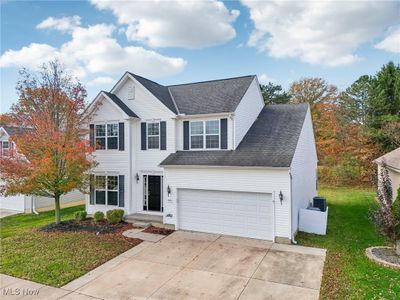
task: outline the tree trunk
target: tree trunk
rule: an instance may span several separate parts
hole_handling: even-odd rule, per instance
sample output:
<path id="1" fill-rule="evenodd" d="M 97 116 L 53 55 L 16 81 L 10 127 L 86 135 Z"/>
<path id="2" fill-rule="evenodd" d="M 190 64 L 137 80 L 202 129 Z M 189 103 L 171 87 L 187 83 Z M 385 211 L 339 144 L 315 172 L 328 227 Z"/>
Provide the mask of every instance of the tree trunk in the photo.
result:
<path id="1" fill-rule="evenodd" d="M 400 240 L 396 240 L 395 243 L 395 251 L 398 256 L 400 256 Z"/>
<path id="2" fill-rule="evenodd" d="M 56 224 L 59 224 L 61 220 L 60 211 L 60 195 L 55 195 L 55 216 Z"/>

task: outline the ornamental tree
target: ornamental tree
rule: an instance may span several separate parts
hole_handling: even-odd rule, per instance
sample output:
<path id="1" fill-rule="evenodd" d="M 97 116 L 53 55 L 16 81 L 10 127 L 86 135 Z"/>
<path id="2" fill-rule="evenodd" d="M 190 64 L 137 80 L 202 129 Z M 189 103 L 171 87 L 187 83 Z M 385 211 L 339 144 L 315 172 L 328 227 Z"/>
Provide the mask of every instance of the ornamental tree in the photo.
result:
<path id="1" fill-rule="evenodd" d="M 1 193 L 6 195 L 23 194 L 55 198 L 55 218 L 57 225 L 60 221 L 60 197 L 74 189 L 78 189 L 85 192 L 89 183 L 88 172 L 95 164 L 90 154 L 92 150 L 88 142 L 82 138 L 87 134 L 83 125 L 85 120 L 85 98 L 87 94 L 85 89 L 80 82 L 68 75 L 57 60 L 44 65 L 37 74 L 24 69 L 20 73 L 20 79 L 17 84 L 18 102 L 12 106 L 11 111 L 12 123 L 27 129 L 12 137 L 17 147 L 12 157 L 4 157 L 0 159 L 0 175 L 2 182 Z"/>

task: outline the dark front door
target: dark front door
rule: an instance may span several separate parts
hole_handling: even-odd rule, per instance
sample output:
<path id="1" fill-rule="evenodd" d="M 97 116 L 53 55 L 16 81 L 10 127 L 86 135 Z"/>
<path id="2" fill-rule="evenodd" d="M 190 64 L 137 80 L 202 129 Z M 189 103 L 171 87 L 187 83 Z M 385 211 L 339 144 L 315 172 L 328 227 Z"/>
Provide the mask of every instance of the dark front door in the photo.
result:
<path id="1" fill-rule="evenodd" d="M 149 175 L 148 178 L 148 210 L 151 211 L 156 211 L 160 212 L 161 210 L 161 176 L 153 176 Z"/>

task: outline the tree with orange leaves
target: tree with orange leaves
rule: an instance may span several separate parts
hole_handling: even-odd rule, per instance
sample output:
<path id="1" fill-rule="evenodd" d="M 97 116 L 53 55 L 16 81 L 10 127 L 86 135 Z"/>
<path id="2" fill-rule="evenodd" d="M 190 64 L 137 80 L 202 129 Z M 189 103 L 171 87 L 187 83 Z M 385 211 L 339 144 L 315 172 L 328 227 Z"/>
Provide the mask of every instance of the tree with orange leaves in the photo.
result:
<path id="1" fill-rule="evenodd" d="M 12 157 L 3 157 L 0 161 L 0 178 L 3 182 L 1 192 L 6 195 L 23 194 L 50 197 L 54 198 L 55 204 L 55 218 L 57 225 L 60 221 L 60 197 L 74 189 L 86 191 L 89 182 L 87 173 L 95 164 L 90 154 L 92 150 L 87 141 L 83 139 L 86 133 L 83 124 L 85 117 L 85 103 L 86 91 L 79 81 L 72 79 L 64 70 L 58 61 L 54 61 L 42 66 L 38 76 L 24 69 L 20 72 L 21 80 L 16 84 L 19 97 L 18 101 L 11 109 L 12 124 L 27 128 L 23 133 L 11 137 L 17 145 L 17 150 Z"/>

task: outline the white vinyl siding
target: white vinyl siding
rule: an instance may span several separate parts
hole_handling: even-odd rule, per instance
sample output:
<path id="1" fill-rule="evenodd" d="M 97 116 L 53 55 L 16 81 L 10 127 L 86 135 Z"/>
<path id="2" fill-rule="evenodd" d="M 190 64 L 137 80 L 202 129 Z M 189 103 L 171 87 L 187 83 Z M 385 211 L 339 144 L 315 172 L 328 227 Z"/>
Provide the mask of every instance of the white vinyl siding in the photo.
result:
<path id="1" fill-rule="evenodd" d="M 228 167 L 209 167 L 203 168 L 190 167 L 186 168 L 182 167 L 166 167 L 164 170 L 164 179 L 166 183 L 170 188 L 171 192 L 164 204 L 164 223 L 173 224 L 179 228 L 179 220 L 178 202 L 180 201 L 178 193 L 180 189 L 187 189 L 241 192 L 245 193 L 249 192 L 252 193 L 271 194 L 274 205 L 275 219 L 275 236 L 291 239 L 291 210 L 290 187 L 290 177 L 288 169 L 275 169 Z M 284 198 L 282 204 L 277 197 L 281 190 Z"/>
<path id="2" fill-rule="evenodd" d="M 316 187 L 317 183 L 317 156 L 310 110 L 308 110 L 303 126 L 291 165 L 292 185 L 292 196 L 293 200 L 292 213 L 292 234 L 295 234 L 298 228 L 298 220 L 299 210 L 302 208 L 306 208 L 313 198 L 317 193 Z"/>
<path id="3" fill-rule="evenodd" d="M 257 118 L 264 106 L 264 102 L 261 93 L 260 93 L 258 81 L 254 79 L 237 107 L 235 111 L 234 124 L 235 128 L 234 139 L 234 150 L 238 146 L 246 134 Z"/>

